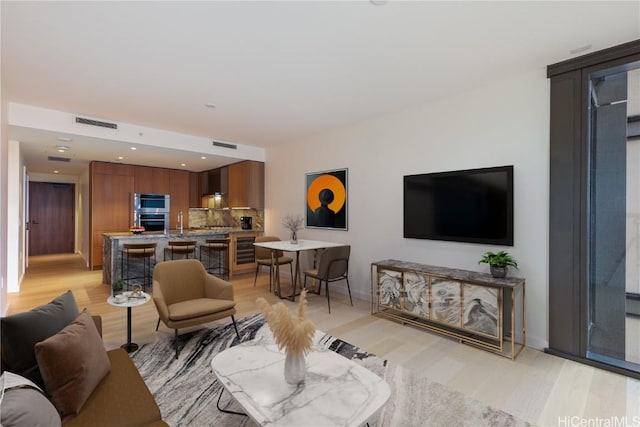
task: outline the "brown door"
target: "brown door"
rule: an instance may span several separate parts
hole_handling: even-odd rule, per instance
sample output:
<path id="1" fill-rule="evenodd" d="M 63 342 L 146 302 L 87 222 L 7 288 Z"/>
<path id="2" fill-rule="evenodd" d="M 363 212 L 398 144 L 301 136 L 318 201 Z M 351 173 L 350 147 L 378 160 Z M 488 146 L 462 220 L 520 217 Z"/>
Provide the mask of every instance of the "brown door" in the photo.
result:
<path id="1" fill-rule="evenodd" d="M 75 207 L 74 198 L 75 188 L 74 184 L 36 182 L 29 182 L 29 256 L 62 253 L 73 253 L 75 248 L 74 233 L 75 217 L 74 219 Z"/>

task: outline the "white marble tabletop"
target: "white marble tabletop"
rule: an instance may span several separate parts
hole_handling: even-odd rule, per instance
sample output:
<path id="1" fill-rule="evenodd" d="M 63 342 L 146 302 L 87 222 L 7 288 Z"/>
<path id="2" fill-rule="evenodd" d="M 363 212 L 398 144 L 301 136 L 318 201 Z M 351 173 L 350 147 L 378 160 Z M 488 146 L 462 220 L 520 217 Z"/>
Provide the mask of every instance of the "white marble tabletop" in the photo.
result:
<path id="1" fill-rule="evenodd" d="M 297 252 L 305 250 L 312 250 L 333 247 L 345 246 L 344 243 L 327 242 L 323 241 L 307 240 L 298 239 L 298 243 L 293 244 L 288 240 L 279 241 L 259 242 L 254 243 L 254 245 L 274 250 L 280 250 L 290 252 Z"/>
<path id="2" fill-rule="evenodd" d="M 139 297 L 133 297 L 131 291 L 126 291 L 121 294 L 124 295 L 124 299 L 122 302 L 118 302 L 112 295 L 107 298 L 107 302 L 111 305 L 119 307 L 133 307 L 137 306 L 142 305 L 150 301 L 151 295 L 143 291 Z"/>
<path id="3" fill-rule="evenodd" d="M 285 426 L 360 426 L 375 418 L 390 397 L 390 388 L 386 382 L 369 370 L 330 350 L 316 348 L 306 356 L 307 374 L 304 383 L 297 386 L 288 384 L 284 377 L 284 364 L 285 356 L 272 341 L 262 338 L 238 345 L 216 354 L 211 363 L 212 371 L 223 386 L 246 411 L 253 421 L 262 426 L 270 425 Z"/>

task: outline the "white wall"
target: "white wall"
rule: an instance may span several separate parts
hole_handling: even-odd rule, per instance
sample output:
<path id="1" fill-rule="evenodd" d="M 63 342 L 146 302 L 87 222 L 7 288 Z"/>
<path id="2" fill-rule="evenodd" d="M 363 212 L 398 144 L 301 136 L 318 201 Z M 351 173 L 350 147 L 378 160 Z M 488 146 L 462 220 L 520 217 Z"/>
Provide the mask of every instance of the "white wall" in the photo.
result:
<path id="1" fill-rule="evenodd" d="M 7 261 L 7 292 L 17 292 L 19 289 L 19 284 L 25 271 L 25 260 L 23 254 L 24 250 L 23 243 L 24 228 L 23 195 L 23 175 L 24 165 L 19 142 L 8 140 L 8 163 L 7 172 L 8 176 L 7 201 L 8 210 L 6 242 L 8 248 L 16 248 L 8 252 Z"/>
<path id="2" fill-rule="evenodd" d="M 7 199 L 8 165 L 8 133 L 7 110 L 7 104 L 2 97 L 2 90 L 0 86 L 0 315 L 6 314 L 7 308 L 7 241 L 6 237 L 7 233 L 7 220 L 8 216 Z"/>
<path id="3" fill-rule="evenodd" d="M 486 250 L 506 249 L 518 260 L 521 269 L 510 274 L 526 277 L 527 321 L 528 345 L 543 349 L 548 343 L 548 209 L 549 140 L 549 86 L 545 70 L 541 68 L 490 85 L 425 104 L 268 149 L 266 161 L 266 232 L 286 238 L 288 234 L 280 220 L 286 213 L 305 214 L 305 173 L 348 167 L 348 231 L 309 229 L 300 231 L 299 238 L 345 242 L 352 245 L 350 280 L 355 297 L 370 300 L 370 263 L 381 260 L 396 259 L 487 272 L 487 267 L 476 262 Z M 505 165 L 514 165 L 514 207 L 515 215 L 514 246 L 505 248 L 486 245 L 409 239 L 402 238 L 402 176 L 411 174 Z"/>

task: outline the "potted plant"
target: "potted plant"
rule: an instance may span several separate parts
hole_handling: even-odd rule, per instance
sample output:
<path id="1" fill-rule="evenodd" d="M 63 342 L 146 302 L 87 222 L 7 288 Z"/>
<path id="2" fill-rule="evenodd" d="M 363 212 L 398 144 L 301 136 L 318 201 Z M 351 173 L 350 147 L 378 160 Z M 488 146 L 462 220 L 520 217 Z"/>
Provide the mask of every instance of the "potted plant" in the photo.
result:
<path id="1" fill-rule="evenodd" d="M 502 278 L 506 277 L 507 271 L 509 266 L 513 267 L 517 269 L 518 268 L 516 260 L 509 254 L 504 251 L 500 251 L 496 253 L 489 251 L 484 253 L 482 257 L 478 263 L 485 263 L 489 264 L 491 273 L 493 277 L 498 278 Z"/>
<path id="2" fill-rule="evenodd" d="M 123 293 L 124 286 L 124 282 L 122 279 L 118 279 L 112 283 L 112 296 L 115 297 Z"/>

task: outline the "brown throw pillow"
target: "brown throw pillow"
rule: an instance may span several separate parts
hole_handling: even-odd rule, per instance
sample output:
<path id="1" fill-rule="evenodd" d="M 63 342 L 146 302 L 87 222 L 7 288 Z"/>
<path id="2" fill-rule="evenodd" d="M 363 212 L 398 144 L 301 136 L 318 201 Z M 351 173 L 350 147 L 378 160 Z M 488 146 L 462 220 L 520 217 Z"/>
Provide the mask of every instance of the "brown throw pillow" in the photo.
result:
<path id="1" fill-rule="evenodd" d="M 35 345 L 35 353 L 39 368 L 45 385 L 45 389 L 54 405 L 60 413 L 64 422 L 78 414 L 81 408 L 98 384 L 110 371 L 110 363 L 99 334 L 89 312 L 85 309 L 74 321 L 57 334 Z"/>

